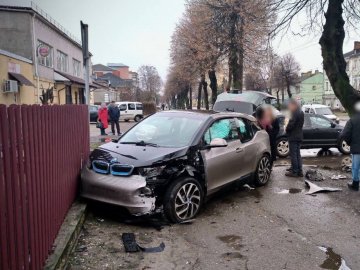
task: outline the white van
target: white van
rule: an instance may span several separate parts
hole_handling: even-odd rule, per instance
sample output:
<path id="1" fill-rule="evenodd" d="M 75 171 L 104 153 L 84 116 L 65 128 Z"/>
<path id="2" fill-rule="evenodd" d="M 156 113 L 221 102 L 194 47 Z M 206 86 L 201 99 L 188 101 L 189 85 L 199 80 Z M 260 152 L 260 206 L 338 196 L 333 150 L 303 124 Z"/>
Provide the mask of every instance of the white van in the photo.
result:
<path id="1" fill-rule="evenodd" d="M 141 121 L 141 120 L 143 117 L 143 104 L 139 102 L 130 102 L 124 101 L 126 102 L 116 102 L 116 105 L 119 107 L 120 111 L 120 120 L 129 121 L 129 120 L 133 120 L 137 122 Z"/>
<path id="2" fill-rule="evenodd" d="M 309 105 L 304 105 L 303 104 L 302 109 L 304 113 L 317 114 L 322 115 L 331 120 L 337 122 L 335 123 L 339 123 L 339 118 L 331 111 L 330 107 L 325 105 L 319 104 L 313 104 Z"/>

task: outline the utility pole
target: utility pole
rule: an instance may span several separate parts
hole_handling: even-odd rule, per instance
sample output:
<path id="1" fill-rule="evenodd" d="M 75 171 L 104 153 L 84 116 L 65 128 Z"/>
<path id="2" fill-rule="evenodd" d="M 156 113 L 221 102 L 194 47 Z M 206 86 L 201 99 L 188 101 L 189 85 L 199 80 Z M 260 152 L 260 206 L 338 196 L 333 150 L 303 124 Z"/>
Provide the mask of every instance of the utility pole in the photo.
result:
<path id="1" fill-rule="evenodd" d="M 80 22 L 81 28 L 82 50 L 83 56 L 83 63 L 85 71 L 85 104 L 89 105 L 90 103 L 90 97 L 89 84 L 90 70 L 89 64 L 90 56 L 88 46 L 88 25 L 83 23 L 82 21 Z"/>

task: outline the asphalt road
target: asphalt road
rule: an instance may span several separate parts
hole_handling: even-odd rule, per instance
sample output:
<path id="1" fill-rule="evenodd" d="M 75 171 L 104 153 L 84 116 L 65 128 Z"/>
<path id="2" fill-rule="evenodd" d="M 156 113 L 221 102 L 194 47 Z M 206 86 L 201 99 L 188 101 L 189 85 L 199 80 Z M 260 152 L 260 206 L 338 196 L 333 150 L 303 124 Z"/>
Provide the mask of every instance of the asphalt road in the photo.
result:
<path id="1" fill-rule="evenodd" d="M 350 174 L 341 171 L 341 163 L 348 158 L 335 152 L 329 156 L 318 157 L 315 150 L 304 152 L 305 158 L 306 169 L 315 168 L 325 176 L 326 180 L 317 184 L 321 186 L 341 187 L 344 191 L 313 196 L 305 194 L 306 190 L 303 179 L 291 179 L 284 176 L 287 160 L 278 161 L 272 175 L 271 181 L 267 186 L 251 190 L 244 188 L 228 188 L 209 200 L 200 214 L 191 224 L 167 225 L 161 217 L 154 220 L 135 219 L 125 214 L 118 208 L 96 204 L 91 206 L 89 214 L 85 223 L 77 246 L 71 256 L 69 269 L 257 269 L 360 269 L 360 241 L 359 218 L 360 194 L 346 189 L 346 180 L 330 180 L 332 175 L 342 174 L 350 178 Z M 139 243 L 146 247 L 156 246 L 164 241 L 166 247 L 162 253 L 125 253 L 120 235 L 125 232 L 134 232 Z M 164 225 L 160 230 L 158 225 Z"/>

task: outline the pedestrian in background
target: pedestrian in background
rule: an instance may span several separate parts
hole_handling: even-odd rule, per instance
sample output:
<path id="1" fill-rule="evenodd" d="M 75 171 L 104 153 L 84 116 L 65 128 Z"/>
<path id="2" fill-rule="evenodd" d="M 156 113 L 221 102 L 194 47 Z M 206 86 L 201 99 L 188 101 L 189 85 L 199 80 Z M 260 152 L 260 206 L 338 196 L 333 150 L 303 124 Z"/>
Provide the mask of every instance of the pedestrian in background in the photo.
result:
<path id="1" fill-rule="evenodd" d="M 271 159 L 273 163 L 276 159 L 277 154 L 276 147 L 276 141 L 280 130 L 280 126 L 279 119 L 275 116 L 273 108 L 270 106 L 266 106 L 264 107 L 259 107 L 256 111 L 256 117 L 260 126 L 267 131 L 267 132 L 269 136 L 271 149 Z"/>
<path id="2" fill-rule="evenodd" d="M 352 182 L 348 182 L 348 187 L 353 190 L 359 191 L 359 181 L 360 159 L 360 102 L 357 102 L 355 106 L 355 113 L 347 123 L 344 129 L 341 134 L 341 138 L 345 140 L 350 147 L 350 151 L 352 155 Z"/>
<path id="3" fill-rule="evenodd" d="M 286 127 L 286 132 L 289 144 L 289 148 L 291 160 L 291 167 L 286 174 L 286 176 L 293 177 L 303 177 L 302 160 L 300 152 L 302 140 L 303 140 L 304 113 L 302 111 L 300 106 L 296 100 L 291 99 L 288 104 L 288 109 L 291 115 L 290 119 Z"/>
<path id="4" fill-rule="evenodd" d="M 106 104 L 107 103 L 102 103 L 100 109 L 98 111 L 98 122 L 101 123 L 100 126 L 101 135 L 108 135 L 105 133 L 105 129 L 108 128 L 108 110 Z"/>
<path id="5" fill-rule="evenodd" d="M 119 123 L 120 115 L 120 110 L 118 106 L 116 105 L 115 101 L 112 101 L 109 107 L 108 111 L 111 127 L 112 134 L 115 135 L 115 127 L 116 125 L 117 135 L 120 136 L 120 127 Z"/>

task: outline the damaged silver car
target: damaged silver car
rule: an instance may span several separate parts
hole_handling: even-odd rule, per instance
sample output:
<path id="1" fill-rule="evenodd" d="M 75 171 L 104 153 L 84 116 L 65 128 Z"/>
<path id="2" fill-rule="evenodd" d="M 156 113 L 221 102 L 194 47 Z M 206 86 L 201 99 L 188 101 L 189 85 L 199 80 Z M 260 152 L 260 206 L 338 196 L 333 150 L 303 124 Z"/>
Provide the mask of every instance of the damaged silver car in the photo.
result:
<path id="1" fill-rule="evenodd" d="M 81 195 L 85 198 L 100 201 L 125 207 L 132 215 L 141 215 L 150 214 L 162 210 L 172 222 L 181 222 L 195 217 L 199 211 L 206 197 L 228 184 L 238 181 L 245 184 L 252 182 L 257 185 L 264 185 L 270 180 L 271 168 L 269 139 L 266 132 L 257 127 L 254 117 L 238 113 L 195 112 L 189 111 L 160 112 L 148 117 L 128 131 L 117 141 L 104 144 L 92 152 L 87 166 L 83 168 L 81 177 L 82 181 Z"/>

